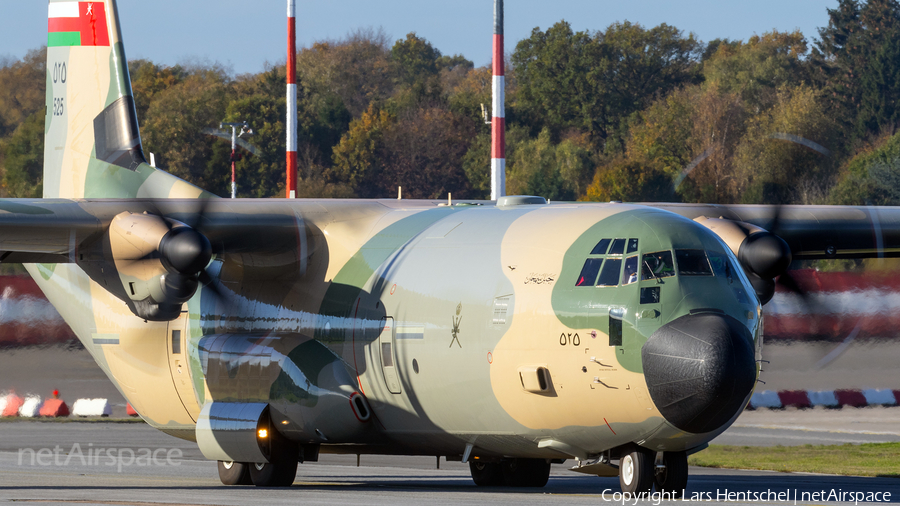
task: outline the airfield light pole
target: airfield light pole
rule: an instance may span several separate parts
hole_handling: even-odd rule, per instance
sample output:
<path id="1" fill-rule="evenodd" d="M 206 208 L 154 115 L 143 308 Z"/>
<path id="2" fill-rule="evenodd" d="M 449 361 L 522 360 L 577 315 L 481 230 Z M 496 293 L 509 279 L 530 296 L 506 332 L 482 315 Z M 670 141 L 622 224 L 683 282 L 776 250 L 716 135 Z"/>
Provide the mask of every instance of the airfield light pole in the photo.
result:
<path id="1" fill-rule="evenodd" d="M 237 145 L 237 138 L 246 135 L 251 135 L 254 133 L 246 121 L 241 122 L 226 122 L 220 123 L 220 129 L 223 129 L 227 126 L 231 127 L 232 131 L 232 138 L 231 145 L 232 149 L 231 158 L 231 197 L 232 199 L 236 198 L 236 177 L 235 166 L 237 159 L 236 147 Z M 238 133 L 237 128 L 240 127 L 240 132 Z"/>
<path id="2" fill-rule="evenodd" d="M 287 65 L 287 111 L 286 134 L 286 198 L 295 198 L 297 185 L 297 110 L 296 65 L 296 39 L 295 0 L 287 0 L 288 32 Z"/>
<path id="3" fill-rule="evenodd" d="M 505 186 L 505 89 L 504 62 L 503 7 L 503 0 L 494 0 L 493 68 L 492 88 L 493 116 L 491 121 L 492 131 L 491 166 L 491 200 L 496 200 L 500 197 L 506 195 Z"/>

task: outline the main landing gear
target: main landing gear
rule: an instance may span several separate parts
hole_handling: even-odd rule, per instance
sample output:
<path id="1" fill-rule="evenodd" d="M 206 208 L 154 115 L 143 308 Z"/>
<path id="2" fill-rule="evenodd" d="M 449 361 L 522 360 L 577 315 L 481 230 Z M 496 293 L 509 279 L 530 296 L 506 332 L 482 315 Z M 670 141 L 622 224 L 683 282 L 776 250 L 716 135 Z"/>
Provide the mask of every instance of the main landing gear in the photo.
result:
<path id="1" fill-rule="evenodd" d="M 632 494 L 651 492 L 655 484 L 657 492 L 669 493 L 675 498 L 681 497 L 687 483 L 688 475 L 687 452 L 664 452 L 658 466 L 657 453 L 638 447 L 632 447 L 620 456 L 619 469 L 619 479 L 622 492 L 628 492 Z"/>
<path id="2" fill-rule="evenodd" d="M 221 482 L 226 485 L 253 485 L 250 474 L 250 467 L 252 464 L 229 461 L 218 461 L 218 472 Z"/>
<path id="3" fill-rule="evenodd" d="M 254 485 L 258 487 L 290 487 L 295 479 L 301 450 L 297 444 L 282 437 L 275 435 L 270 443 L 269 456 L 269 463 L 262 463 L 218 462 L 218 470 L 220 479 L 224 485 Z"/>
<path id="4" fill-rule="evenodd" d="M 254 485 L 258 487 L 290 487 L 295 479 L 298 463 L 298 452 L 293 459 L 287 455 L 278 458 L 270 459 L 270 463 L 262 463 L 218 462 L 218 471 L 221 482 L 226 485 Z"/>
<path id="5" fill-rule="evenodd" d="M 477 486 L 541 487 L 545 486 L 549 478 L 551 462 L 544 459 L 504 459 L 498 462 L 485 462 L 477 460 L 470 461 L 470 469 L 473 480 Z"/>

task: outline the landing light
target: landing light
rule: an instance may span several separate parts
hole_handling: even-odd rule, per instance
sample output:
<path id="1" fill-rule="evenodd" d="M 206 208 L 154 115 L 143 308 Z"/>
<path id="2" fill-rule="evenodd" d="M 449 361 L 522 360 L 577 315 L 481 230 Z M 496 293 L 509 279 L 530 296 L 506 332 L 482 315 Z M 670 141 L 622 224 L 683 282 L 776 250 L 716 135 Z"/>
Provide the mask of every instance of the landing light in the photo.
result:
<path id="1" fill-rule="evenodd" d="M 268 434 L 267 431 L 267 429 L 259 429 L 258 432 L 258 437 L 262 439 L 266 438 Z"/>

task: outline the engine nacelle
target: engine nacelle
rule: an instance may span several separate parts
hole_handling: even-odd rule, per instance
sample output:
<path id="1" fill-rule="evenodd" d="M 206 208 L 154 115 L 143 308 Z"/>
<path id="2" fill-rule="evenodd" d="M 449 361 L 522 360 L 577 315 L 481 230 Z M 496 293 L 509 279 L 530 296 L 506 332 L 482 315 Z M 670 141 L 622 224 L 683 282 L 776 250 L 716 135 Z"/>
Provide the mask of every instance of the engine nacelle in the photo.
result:
<path id="1" fill-rule="evenodd" d="M 698 217 L 695 221 L 708 228 L 718 235 L 737 257 L 751 282 L 761 303 L 765 304 L 773 297 L 775 289 L 774 279 L 785 272 L 790 264 L 792 257 L 790 249 L 783 239 L 757 226 L 748 223 L 716 218 Z"/>
<path id="2" fill-rule="evenodd" d="M 168 321 L 179 317 L 183 303 L 191 298 L 199 286 L 199 276 L 212 257 L 212 248 L 206 237 L 182 223 L 151 214 L 123 212 L 112 219 L 106 234 L 81 246 L 75 260 L 92 279 L 125 303 L 135 315 L 150 321 Z"/>

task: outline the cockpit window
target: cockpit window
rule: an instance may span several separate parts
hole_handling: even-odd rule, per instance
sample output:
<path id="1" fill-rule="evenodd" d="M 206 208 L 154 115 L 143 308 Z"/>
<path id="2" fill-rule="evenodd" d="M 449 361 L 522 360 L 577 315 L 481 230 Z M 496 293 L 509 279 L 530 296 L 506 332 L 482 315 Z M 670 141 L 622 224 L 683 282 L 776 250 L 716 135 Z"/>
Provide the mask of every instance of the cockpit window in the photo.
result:
<path id="1" fill-rule="evenodd" d="M 593 248 L 590 253 L 591 258 L 586 259 L 581 271 L 575 281 L 575 286 L 597 286 L 602 287 L 619 285 L 624 260 L 626 267 L 626 271 L 620 282 L 625 285 L 637 282 L 637 274 L 639 266 L 637 253 L 639 244 L 638 238 L 602 238 Z M 622 259 L 625 254 L 631 255 L 626 259 Z"/>
<path id="2" fill-rule="evenodd" d="M 648 280 L 673 276 L 675 273 L 674 264 L 671 251 L 661 251 L 643 255 L 641 270 L 641 280 Z"/>
<path id="3" fill-rule="evenodd" d="M 587 259 L 578 278 L 577 278 L 575 286 L 594 286 L 599 270 L 600 270 L 603 259 L 591 258 L 592 259 Z"/>
<path id="4" fill-rule="evenodd" d="M 712 276 L 713 274 L 711 267 L 704 250 L 690 249 L 679 249 L 675 251 L 679 275 L 686 276 Z"/>
<path id="5" fill-rule="evenodd" d="M 590 253 L 592 255 L 601 255 L 606 254 L 607 250 L 608 250 L 611 239 L 605 238 L 600 240 Z"/>
<path id="6" fill-rule="evenodd" d="M 618 258 L 608 258 L 603 266 L 597 285 L 598 286 L 617 286 L 619 282 L 619 277 L 621 268 L 622 260 Z"/>
<path id="7" fill-rule="evenodd" d="M 628 241 L 626 254 L 627 253 L 632 253 L 637 251 L 638 249 L 638 239 L 629 239 Z"/>
<path id="8" fill-rule="evenodd" d="M 612 244 L 612 246 L 609 251 L 609 255 L 620 255 L 624 253 L 625 246 L 627 239 L 615 239 Z"/>
<path id="9" fill-rule="evenodd" d="M 726 256 L 721 253 L 713 251 L 707 251 L 708 258 L 712 268 L 716 276 L 727 279 L 729 283 L 733 282 L 734 273 L 733 273 L 731 264 Z"/>
<path id="10" fill-rule="evenodd" d="M 635 255 L 625 258 L 623 280 L 622 284 L 625 285 L 631 284 L 637 282 L 638 264 L 637 265 L 638 257 Z"/>

